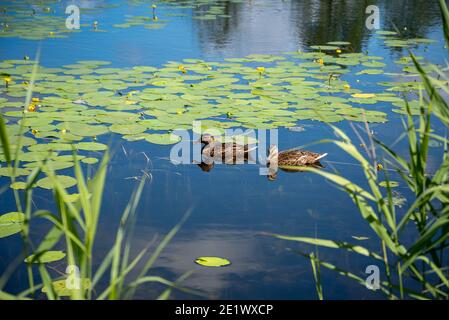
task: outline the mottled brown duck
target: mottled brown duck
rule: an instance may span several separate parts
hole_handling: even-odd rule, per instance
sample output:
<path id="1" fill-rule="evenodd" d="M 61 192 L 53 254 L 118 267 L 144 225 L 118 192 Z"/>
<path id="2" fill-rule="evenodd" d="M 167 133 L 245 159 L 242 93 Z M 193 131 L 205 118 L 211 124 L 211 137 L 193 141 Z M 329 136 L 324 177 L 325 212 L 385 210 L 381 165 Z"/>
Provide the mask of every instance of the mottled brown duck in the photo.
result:
<path id="1" fill-rule="evenodd" d="M 226 164 L 232 164 L 243 163 L 247 161 L 250 157 L 250 152 L 256 149 L 256 147 L 251 148 L 247 145 L 243 145 L 232 142 L 224 142 L 216 141 L 214 137 L 210 135 L 204 135 L 201 137 L 201 141 L 204 145 L 202 149 L 203 160 L 205 163 L 216 162 L 222 162 Z"/>
<path id="2" fill-rule="evenodd" d="M 313 167 L 318 169 L 323 167 L 319 160 L 328 155 L 326 154 L 320 154 L 304 150 L 299 149 L 295 149 L 284 151 L 279 153 L 277 146 L 273 145 L 269 148 L 269 154 L 267 160 L 268 172 L 267 176 L 269 180 L 275 180 L 277 177 L 278 169 L 288 172 L 303 172 L 305 167 Z"/>
<path id="3" fill-rule="evenodd" d="M 315 166 L 322 167 L 320 160 L 328 155 L 327 153 L 323 154 L 316 153 L 304 150 L 299 149 L 295 149 L 279 152 L 277 145 L 271 145 L 269 151 L 269 155 L 267 159 L 267 164 L 277 164 L 278 167 L 292 167 L 311 166 Z"/>

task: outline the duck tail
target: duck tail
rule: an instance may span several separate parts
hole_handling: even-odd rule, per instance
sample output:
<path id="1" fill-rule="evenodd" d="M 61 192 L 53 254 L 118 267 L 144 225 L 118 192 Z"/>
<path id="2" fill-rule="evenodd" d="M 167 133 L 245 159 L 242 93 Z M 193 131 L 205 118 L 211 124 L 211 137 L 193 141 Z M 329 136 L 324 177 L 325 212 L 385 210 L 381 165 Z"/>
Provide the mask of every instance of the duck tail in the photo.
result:
<path id="1" fill-rule="evenodd" d="M 321 159 L 327 156 L 328 154 L 329 153 L 324 153 L 326 154 L 323 154 L 319 156 L 315 159 L 315 161 L 319 161 Z"/>

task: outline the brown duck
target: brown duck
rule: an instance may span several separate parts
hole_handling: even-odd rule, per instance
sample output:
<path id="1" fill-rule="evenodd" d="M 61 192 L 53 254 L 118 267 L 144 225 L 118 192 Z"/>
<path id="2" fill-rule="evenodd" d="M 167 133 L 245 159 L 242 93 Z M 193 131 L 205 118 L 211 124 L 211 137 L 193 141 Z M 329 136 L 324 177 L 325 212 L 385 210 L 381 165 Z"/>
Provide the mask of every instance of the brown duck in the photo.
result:
<path id="1" fill-rule="evenodd" d="M 267 160 L 268 165 L 274 164 L 280 167 L 292 167 L 311 166 L 315 166 L 322 167 L 319 161 L 320 160 L 328 155 L 327 153 L 323 154 L 316 153 L 304 150 L 299 149 L 295 149 L 279 152 L 277 145 L 272 145 L 269 150 L 269 154 Z"/>
<path id="2" fill-rule="evenodd" d="M 221 161 L 226 164 L 235 164 L 240 161 L 244 162 L 248 160 L 250 152 L 256 149 L 256 147 L 251 148 L 247 145 L 243 145 L 232 142 L 224 142 L 216 141 L 214 137 L 210 135 L 203 135 L 201 138 L 201 142 L 204 143 L 202 150 L 203 159 L 206 164 L 209 164 L 213 162 L 217 162 Z"/>

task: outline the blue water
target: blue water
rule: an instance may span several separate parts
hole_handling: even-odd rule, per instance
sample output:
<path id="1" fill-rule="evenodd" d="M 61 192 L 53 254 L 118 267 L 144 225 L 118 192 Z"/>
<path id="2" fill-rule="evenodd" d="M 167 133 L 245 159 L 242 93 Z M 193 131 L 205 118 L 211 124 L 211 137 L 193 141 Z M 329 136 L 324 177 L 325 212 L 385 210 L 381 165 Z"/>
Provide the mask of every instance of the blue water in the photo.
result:
<path id="1" fill-rule="evenodd" d="M 133 240 L 134 254 L 146 246 L 156 235 L 159 239 L 178 223 L 189 209 L 193 210 L 191 216 L 157 261 L 152 273 L 173 280 L 189 270 L 196 270 L 183 284 L 201 292 L 200 296 L 174 291 L 172 298 L 269 299 L 316 299 L 315 285 L 309 260 L 298 254 L 314 252 L 316 248 L 263 236 L 264 232 L 356 242 L 351 236 L 364 236 L 372 238 L 361 244 L 379 253 L 380 244 L 347 195 L 318 176 L 305 173 L 280 173 L 274 182 L 259 174 L 259 167 L 254 165 L 217 166 L 207 174 L 195 165 L 174 166 L 167 159 L 171 148 L 140 142 L 129 143 L 113 137 L 114 155 L 109 168 L 95 257 L 99 262 L 112 243 L 121 214 L 138 182 L 130 177 L 138 176 L 147 163 L 142 151 L 150 157 L 152 179 L 145 187 L 139 207 Z M 64 39 L 33 41 L 0 37 L 0 60 L 21 58 L 25 55 L 32 57 L 40 50 L 41 63 L 46 66 L 55 67 L 83 60 L 108 60 L 116 67 L 131 67 L 135 65 L 160 66 L 168 61 L 179 61 L 185 58 L 197 58 L 214 61 L 256 53 L 280 54 L 335 40 L 351 41 L 356 50 L 384 57 L 391 71 L 396 69 L 393 62 L 407 52 L 389 48 L 364 27 L 364 7 L 375 2 L 381 9 L 382 28 L 391 29 L 393 24 L 411 36 L 427 37 L 437 40 L 437 44 L 412 49 L 434 63 L 444 63 L 445 53 L 438 4 L 426 1 L 339 1 L 333 2 L 284 0 L 258 0 L 227 5 L 232 18 L 207 21 L 193 20 L 193 9 L 175 10 L 164 4 L 157 6 L 159 20 L 170 20 L 164 29 L 148 30 L 140 26 L 123 29 L 112 28 L 112 24 L 124 22 L 124 14 L 150 15 L 149 5 L 130 6 L 126 1 L 111 1 L 120 4 L 119 8 L 106 9 L 81 14 L 81 22 L 90 25 Z M 376 299 L 382 296 L 330 271 L 322 270 L 322 279 L 325 299 Z M 279 133 L 280 149 L 287 149 L 335 136 L 326 124 L 304 120 L 305 132 L 292 132 L 282 128 Z M 354 161 L 334 145 L 313 145 L 313 151 L 330 153 L 325 162 L 326 170 L 337 170 L 346 177 L 362 183 L 361 169 L 354 165 Z M 362 276 L 370 261 L 341 251 L 318 249 L 320 258 Z M 391 105 L 379 104 L 371 107 L 389 113 L 389 123 L 371 126 L 379 139 L 391 144 L 403 130 L 399 115 L 390 113 Z M 15 236 L 0 240 L 0 272 L 20 251 L 20 237 Z M 209 255 L 225 257 L 233 263 L 229 267 L 210 269 L 193 264 L 196 257 Z M 344 75 L 353 87 L 374 92 L 382 90 L 372 82 L 366 83 L 363 76 Z M 17 291 L 27 285 L 25 270 L 18 269 L 6 289 Z M 34 200 L 37 208 L 52 208 L 48 191 L 36 190 Z M 154 298 L 162 288 L 151 284 L 137 291 L 137 298 Z M 1 213 L 14 210 L 9 191 L 0 196 Z M 37 224 L 31 235 L 37 238 L 42 236 L 47 228 Z M 337 125 L 355 138 L 348 121 Z M 92 21 L 97 21 L 106 32 L 92 32 Z M 81 1 L 80 5 L 95 6 L 107 2 L 99 1 Z M 54 6 L 58 15 L 63 15 L 66 2 Z M 430 166 L 438 163 L 440 155 L 436 152 L 429 160 Z M 185 17 L 164 16 L 167 12 L 186 13 Z M 386 76 L 375 76 L 375 81 L 392 80 Z M 399 149 L 406 153 L 403 143 L 398 143 Z M 101 137 L 102 141 L 109 142 L 111 137 Z"/>

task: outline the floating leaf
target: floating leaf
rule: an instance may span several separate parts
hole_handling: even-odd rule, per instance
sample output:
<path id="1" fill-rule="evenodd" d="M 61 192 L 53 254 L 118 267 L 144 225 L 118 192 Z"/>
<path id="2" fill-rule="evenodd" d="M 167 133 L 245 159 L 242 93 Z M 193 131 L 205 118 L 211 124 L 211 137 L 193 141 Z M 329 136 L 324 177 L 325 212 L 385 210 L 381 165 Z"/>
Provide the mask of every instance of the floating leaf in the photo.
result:
<path id="1" fill-rule="evenodd" d="M 67 281 L 71 281 L 71 279 L 61 279 L 63 280 L 59 280 L 52 282 L 52 286 L 54 290 L 60 297 L 67 296 L 71 296 L 75 290 L 76 289 L 71 289 L 67 288 Z M 80 279 L 80 287 L 82 286 L 83 288 L 87 290 L 91 285 L 91 280 L 87 278 L 82 278 L 84 279 Z M 43 287 L 41 291 L 45 294 L 47 292 L 47 288 Z"/>
<path id="2" fill-rule="evenodd" d="M 2 215 L 0 215 L 0 238 L 2 238 L 21 232 L 23 227 L 23 224 L 25 220 L 25 216 L 23 213 L 17 212 L 12 212 Z"/>
<path id="3" fill-rule="evenodd" d="M 27 184 L 24 182 L 15 182 L 11 184 L 10 187 L 11 188 L 15 190 L 21 190 L 25 189 Z"/>
<path id="4" fill-rule="evenodd" d="M 98 162 L 99 160 L 97 158 L 89 157 L 90 158 L 85 158 L 80 161 L 84 163 L 87 164 L 94 164 Z"/>
<path id="5" fill-rule="evenodd" d="M 195 264 L 196 263 L 203 266 L 210 267 L 222 267 L 230 265 L 231 263 L 230 261 L 224 258 L 208 256 L 203 256 L 205 257 L 200 257 L 195 260 Z"/>
<path id="6" fill-rule="evenodd" d="M 14 169 L 15 168 L 8 167 L 4 167 L 0 168 L 0 176 L 5 176 L 9 177 L 16 176 L 26 176 L 30 174 L 30 171 L 26 169 L 22 168 L 16 168 L 15 172 Z"/>
<path id="7" fill-rule="evenodd" d="M 174 144 L 180 141 L 181 139 L 180 137 L 174 134 L 149 134 L 145 136 L 145 140 L 149 142 L 157 144 L 164 145 Z"/>
<path id="8" fill-rule="evenodd" d="M 377 96 L 375 94 L 367 93 L 357 93 L 352 95 L 353 98 L 364 99 L 373 98 Z"/>
<path id="9" fill-rule="evenodd" d="M 39 255 L 31 255 L 24 260 L 27 263 L 47 263 L 51 262 L 58 261 L 64 258 L 66 255 L 64 252 L 60 251 L 47 251 Z"/>
<path id="10" fill-rule="evenodd" d="M 77 144 L 76 143 L 76 148 L 80 150 L 95 151 L 102 151 L 107 149 L 107 145 L 101 143 L 93 142 L 81 142 Z"/>
<path id="11" fill-rule="evenodd" d="M 72 177 L 68 176 L 61 175 L 57 175 L 56 178 L 63 188 L 69 188 L 76 185 L 77 184 L 77 180 Z M 37 181 L 36 185 L 39 187 L 46 189 L 54 189 L 54 184 L 51 178 L 50 177 L 46 177 Z"/>

